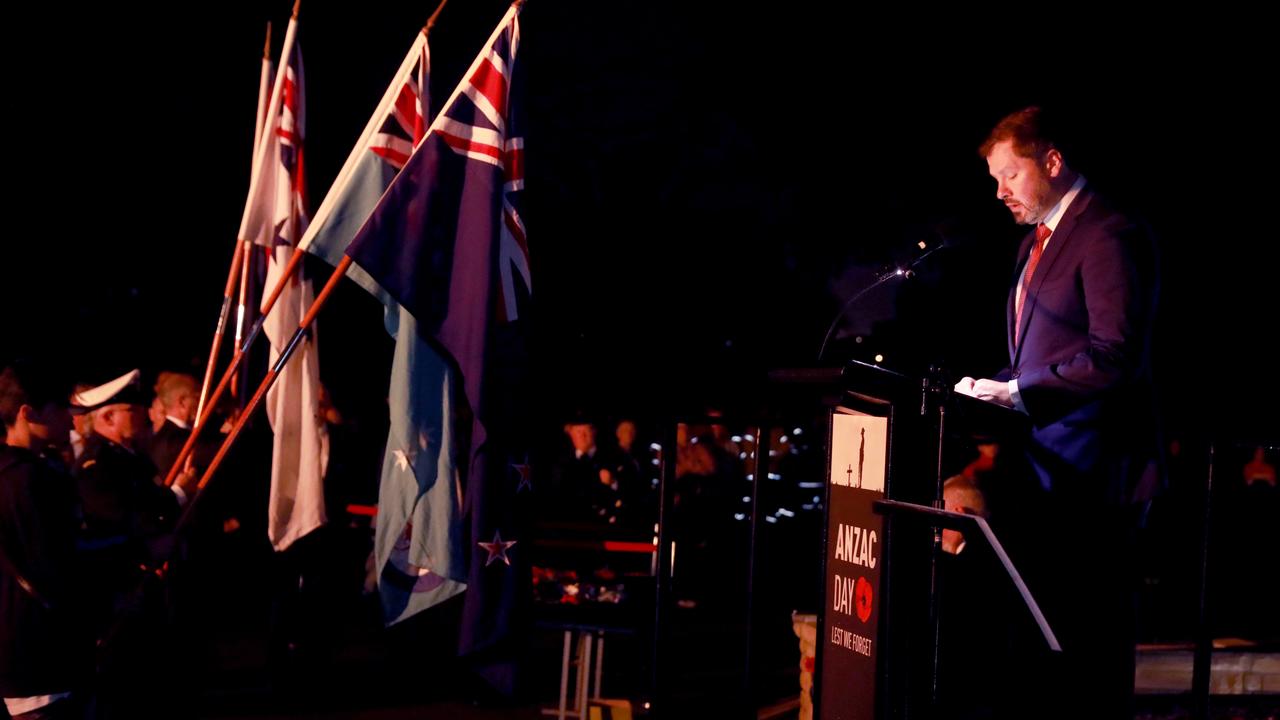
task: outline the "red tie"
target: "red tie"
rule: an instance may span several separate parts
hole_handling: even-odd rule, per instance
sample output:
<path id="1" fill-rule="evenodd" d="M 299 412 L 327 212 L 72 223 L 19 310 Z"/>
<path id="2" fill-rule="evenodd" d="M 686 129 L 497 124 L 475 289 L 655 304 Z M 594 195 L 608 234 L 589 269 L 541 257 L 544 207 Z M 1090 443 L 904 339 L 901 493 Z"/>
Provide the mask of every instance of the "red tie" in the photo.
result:
<path id="1" fill-rule="evenodd" d="M 1016 303 L 1015 314 L 1014 341 L 1015 347 L 1018 343 L 1020 338 L 1022 314 L 1024 303 L 1029 291 L 1034 273 L 1042 254 L 1045 243 L 1052 233 L 1051 229 L 1042 223 L 1036 227 L 1036 241 L 1032 248 L 1026 266 L 1020 291 Z"/>

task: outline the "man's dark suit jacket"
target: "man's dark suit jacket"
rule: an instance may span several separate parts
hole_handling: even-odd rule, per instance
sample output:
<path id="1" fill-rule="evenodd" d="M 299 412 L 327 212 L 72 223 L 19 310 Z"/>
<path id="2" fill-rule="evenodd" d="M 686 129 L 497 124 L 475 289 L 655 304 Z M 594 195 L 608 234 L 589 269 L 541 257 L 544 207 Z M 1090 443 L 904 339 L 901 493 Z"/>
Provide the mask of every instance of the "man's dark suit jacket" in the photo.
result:
<path id="1" fill-rule="evenodd" d="M 1143 224 L 1120 212 L 1086 185 L 1070 204 L 1050 239 L 1031 282 L 1024 304 L 1020 342 L 1014 346 L 1014 307 L 1017 279 L 1008 301 L 1010 366 L 997 377 L 1002 380 L 1017 378 L 1020 395 L 1033 424 L 1030 454 L 1042 487 L 1060 497 L 1080 502 L 1083 506 L 1116 505 L 1147 499 L 1155 487 L 1158 440 L 1150 378 L 1150 333 L 1155 306 L 1156 260 L 1152 239 Z M 1032 231 L 1019 248 L 1018 276 L 1027 260 L 1035 235 Z"/>
<path id="2" fill-rule="evenodd" d="M 160 429 L 151 437 L 147 447 L 147 452 L 152 462 L 162 476 L 167 474 L 190 435 L 190 430 L 182 428 L 167 418 Z"/>

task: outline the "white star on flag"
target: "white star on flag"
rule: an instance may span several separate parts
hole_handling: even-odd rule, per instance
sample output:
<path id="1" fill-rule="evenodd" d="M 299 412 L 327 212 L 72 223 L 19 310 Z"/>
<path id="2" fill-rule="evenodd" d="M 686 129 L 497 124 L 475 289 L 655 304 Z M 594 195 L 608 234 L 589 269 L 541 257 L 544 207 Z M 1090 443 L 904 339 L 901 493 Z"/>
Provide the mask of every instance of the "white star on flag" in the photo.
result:
<path id="1" fill-rule="evenodd" d="M 412 469 L 412 462 L 413 458 L 409 454 L 402 450 L 396 450 L 393 452 L 398 470 L 407 471 Z"/>

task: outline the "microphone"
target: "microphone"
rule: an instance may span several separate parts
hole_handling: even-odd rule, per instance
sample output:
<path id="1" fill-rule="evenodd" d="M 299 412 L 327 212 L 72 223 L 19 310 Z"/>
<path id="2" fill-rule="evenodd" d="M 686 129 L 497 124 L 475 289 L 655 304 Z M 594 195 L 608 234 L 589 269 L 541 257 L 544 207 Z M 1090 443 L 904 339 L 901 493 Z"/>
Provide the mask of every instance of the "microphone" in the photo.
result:
<path id="1" fill-rule="evenodd" d="M 852 296 L 841 308 L 833 320 L 823 340 L 816 361 L 821 362 L 828 344 L 848 309 L 868 293 L 894 278 L 912 279 L 916 276 L 915 268 L 936 252 L 945 248 L 954 246 L 954 242 L 949 235 L 943 232 L 943 224 L 934 227 L 939 239 L 931 245 L 927 240 L 921 240 L 916 243 L 917 253 L 913 260 L 895 265 L 884 272 L 873 282 Z"/>

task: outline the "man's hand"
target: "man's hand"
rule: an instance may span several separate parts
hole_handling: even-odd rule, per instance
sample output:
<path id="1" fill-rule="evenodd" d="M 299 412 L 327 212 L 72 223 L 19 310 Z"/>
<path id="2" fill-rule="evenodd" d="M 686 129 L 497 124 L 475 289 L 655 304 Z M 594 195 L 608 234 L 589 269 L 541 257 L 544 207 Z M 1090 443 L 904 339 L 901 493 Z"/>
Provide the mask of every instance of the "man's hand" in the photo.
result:
<path id="1" fill-rule="evenodd" d="M 974 390 L 975 380 L 973 377 L 966 376 L 954 385 L 954 392 L 972 397 L 975 396 Z"/>
<path id="2" fill-rule="evenodd" d="M 1009 384 L 1005 382 L 1001 382 L 988 379 L 980 379 L 973 382 L 972 395 L 980 399 L 1007 407 L 1013 407 L 1013 403 L 1010 395 Z"/>
<path id="3" fill-rule="evenodd" d="M 188 498 L 192 498 L 196 495 L 199 478 L 194 467 L 189 465 L 175 478 L 174 484 L 183 490 Z"/>

